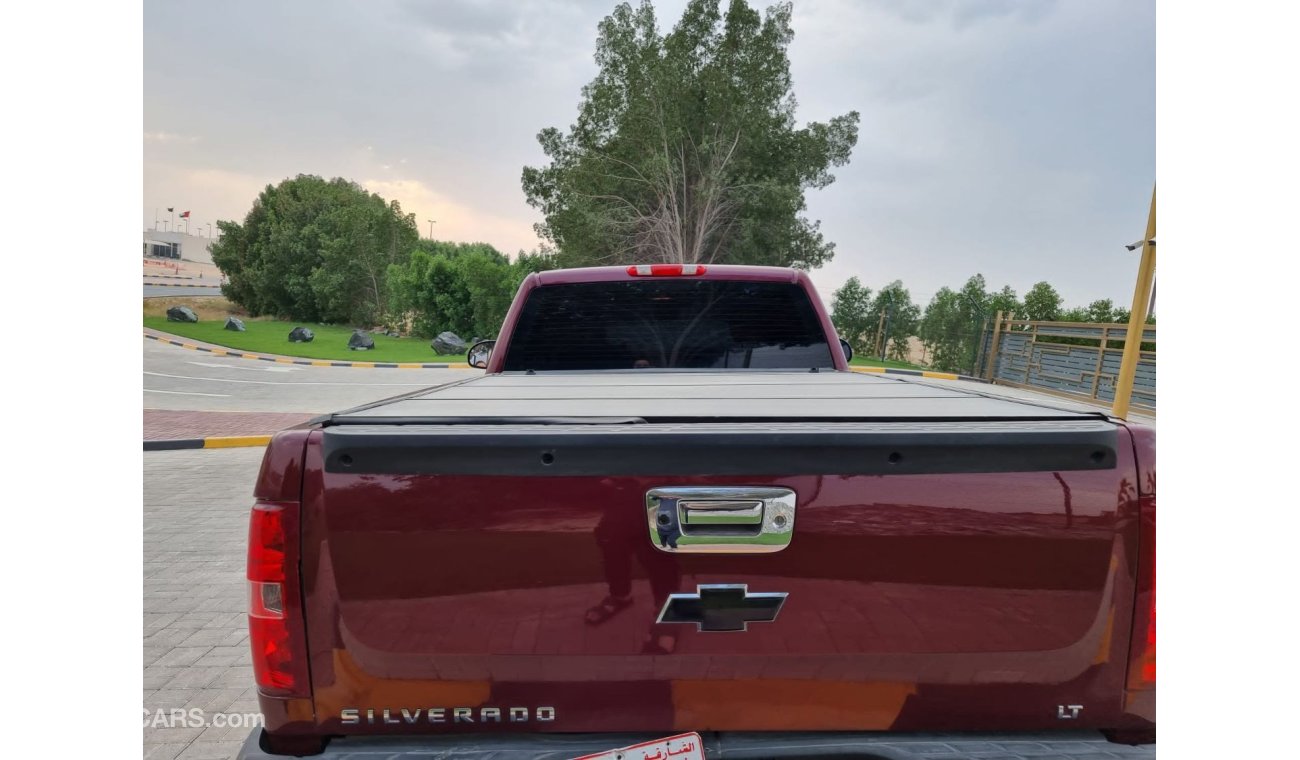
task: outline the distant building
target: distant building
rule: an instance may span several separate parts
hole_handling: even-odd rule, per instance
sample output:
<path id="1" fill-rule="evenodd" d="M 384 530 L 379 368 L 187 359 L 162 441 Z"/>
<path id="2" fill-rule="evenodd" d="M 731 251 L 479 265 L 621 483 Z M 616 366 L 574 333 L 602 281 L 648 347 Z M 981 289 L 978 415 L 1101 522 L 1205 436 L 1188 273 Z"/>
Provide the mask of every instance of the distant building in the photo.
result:
<path id="1" fill-rule="evenodd" d="M 206 237 L 191 235 L 176 231 L 145 230 L 143 234 L 143 255 L 147 258 L 181 259 L 202 263 L 213 263 L 209 246 L 214 240 Z"/>

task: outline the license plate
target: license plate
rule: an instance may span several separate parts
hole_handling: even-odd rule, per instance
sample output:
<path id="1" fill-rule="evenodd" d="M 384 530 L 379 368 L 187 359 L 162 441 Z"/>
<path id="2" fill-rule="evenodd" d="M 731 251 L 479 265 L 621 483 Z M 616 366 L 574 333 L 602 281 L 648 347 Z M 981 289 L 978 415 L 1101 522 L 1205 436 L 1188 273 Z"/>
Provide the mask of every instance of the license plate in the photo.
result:
<path id="1" fill-rule="evenodd" d="M 701 739 L 698 733 L 691 732 L 664 738 L 577 758 L 574 760 L 705 760 Z"/>

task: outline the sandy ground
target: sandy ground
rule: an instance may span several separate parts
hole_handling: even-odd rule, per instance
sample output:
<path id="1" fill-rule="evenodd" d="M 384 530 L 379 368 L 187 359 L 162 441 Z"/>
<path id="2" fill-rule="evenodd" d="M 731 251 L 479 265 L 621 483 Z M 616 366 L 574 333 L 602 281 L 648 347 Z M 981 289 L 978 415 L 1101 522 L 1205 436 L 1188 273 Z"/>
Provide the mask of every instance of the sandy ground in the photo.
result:
<path id="1" fill-rule="evenodd" d="M 210 320 L 223 319 L 227 316 L 232 315 L 244 317 L 247 313 L 221 296 L 177 296 L 143 298 L 143 316 L 165 316 L 168 309 L 174 306 L 187 306 L 197 314 L 200 320 Z"/>

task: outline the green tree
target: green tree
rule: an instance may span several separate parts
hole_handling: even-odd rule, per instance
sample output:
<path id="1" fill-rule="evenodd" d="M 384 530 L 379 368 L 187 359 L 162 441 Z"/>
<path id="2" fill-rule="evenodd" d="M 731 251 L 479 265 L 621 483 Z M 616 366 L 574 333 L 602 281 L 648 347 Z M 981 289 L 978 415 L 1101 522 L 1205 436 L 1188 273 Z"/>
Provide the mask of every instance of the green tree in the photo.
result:
<path id="1" fill-rule="evenodd" d="M 415 335 L 431 337 L 444 330 L 451 330 L 460 334 L 468 330 L 472 320 L 469 292 L 453 263 L 453 259 L 444 253 L 431 254 L 426 250 L 418 249 L 413 252 L 406 263 L 391 266 L 389 276 L 393 292 L 392 307 Z"/>
<path id="2" fill-rule="evenodd" d="M 496 336 L 520 283 L 528 273 L 554 268 L 553 257 L 546 251 L 520 255 L 513 263 L 493 247 L 484 243 L 455 243 L 443 241 L 422 240 L 407 262 L 391 266 L 389 276 L 392 292 L 392 308 L 416 335 L 428 338 L 448 329 L 465 339 Z"/>
<path id="3" fill-rule="evenodd" d="M 856 354 L 871 350 L 870 337 L 876 326 L 871 315 L 871 292 L 869 288 L 862 286 L 857 277 L 851 277 L 833 294 L 831 319 L 841 337 L 848 341 Z"/>
<path id="4" fill-rule="evenodd" d="M 415 250 L 420 250 L 433 255 L 443 255 L 450 259 L 454 259 L 463 255 L 478 254 L 505 264 L 509 264 L 509 259 L 493 246 L 487 243 L 479 242 L 465 243 L 422 238 L 415 245 Z"/>
<path id="5" fill-rule="evenodd" d="M 1018 300 L 1016 292 L 1007 284 L 999 291 L 991 295 L 989 299 L 988 309 L 990 316 L 995 316 L 999 310 L 1003 313 L 1004 318 L 1012 313 L 1023 315 L 1025 311 L 1025 305 Z"/>
<path id="6" fill-rule="evenodd" d="M 805 190 L 825 187 L 834 180 L 830 168 L 847 164 L 858 136 L 858 114 L 853 112 L 795 129 L 795 105 L 787 49 L 793 37 L 790 3 L 775 4 L 761 16 L 743 0 L 732 0 L 723 14 L 718 0 L 691 0 L 670 34 L 659 33 L 651 0 L 644 0 L 635 8 L 625 1 L 600 23 L 596 49 L 597 77 L 583 89 L 577 120 L 568 132 L 547 127 L 537 137 L 550 163 L 540 168 L 524 167 L 521 181 L 529 204 L 545 214 L 537 232 L 556 246 L 563 266 L 664 261 L 764 264 L 814 268 L 831 259 L 834 247 L 805 216 Z"/>
<path id="7" fill-rule="evenodd" d="M 1117 323 L 1127 324 L 1130 318 L 1131 312 L 1129 308 L 1120 307 L 1114 310 L 1113 321 Z M 1154 314 L 1149 314 L 1145 322 L 1147 324 L 1156 324 L 1156 318 Z"/>
<path id="8" fill-rule="evenodd" d="M 1087 309 L 1082 307 L 1076 307 L 1060 312 L 1059 321 L 1072 322 L 1090 322 L 1090 317 Z"/>
<path id="9" fill-rule="evenodd" d="M 328 180 L 309 175 L 301 175 L 262 190 L 242 224 L 231 221 L 218 221 L 221 236 L 211 247 L 214 262 L 228 280 L 222 294 L 254 315 L 271 314 L 298 320 L 373 325 L 382 318 L 388 300 L 387 273 L 390 265 L 404 261 L 418 238 L 413 214 L 403 214 L 397 201 L 390 203 L 343 178 Z"/>
<path id="10" fill-rule="evenodd" d="M 943 371 L 953 371 L 959 369 L 962 355 L 962 343 L 960 333 L 961 295 L 945 286 L 935 293 L 925 310 L 918 328 L 918 336 L 926 346 L 932 366 Z"/>
<path id="11" fill-rule="evenodd" d="M 516 288 L 528 274 L 559 268 L 558 262 L 553 250 L 542 247 L 531 252 L 519 251 L 513 263 L 516 280 Z"/>
<path id="12" fill-rule="evenodd" d="M 985 279 L 981 273 L 969 278 L 959 292 L 944 287 L 933 297 L 922 318 L 918 334 L 930 353 L 932 365 L 944 371 L 973 371 L 981 348 L 984 320 L 993 316 L 990 310 L 993 300 L 987 292 Z"/>
<path id="13" fill-rule="evenodd" d="M 1044 281 L 1035 284 L 1025 296 L 1023 305 L 1024 313 L 1018 315 L 1025 319 L 1039 321 L 1056 321 L 1061 319 L 1061 308 L 1063 300 L 1057 291 L 1048 283 Z"/>
<path id="14" fill-rule="evenodd" d="M 460 326 L 464 331 L 460 335 L 467 340 L 473 337 L 496 337 L 512 300 L 516 287 L 511 266 L 503 257 L 499 260 L 483 253 L 471 253 L 455 261 L 460 277 L 469 296 L 470 314 L 469 324 Z"/>
<path id="15" fill-rule="evenodd" d="M 900 361 L 906 361 L 908 357 L 908 339 L 915 334 L 918 327 L 921 312 L 919 307 L 913 303 L 909 292 L 898 279 L 881 288 L 871 307 L 872 332 L 884 330 L 881 342 L 887 349 L 887 357 Z M 873 346 L 878 342 L 873 340 Z"/>
<path id="16" fill-rule="evenodd" d="M 1098 299 L 1090 303 L 1086 308 L 1088 322 L 1099 323 L 1109 323 L 1114 321 L 1115 317 L 1113 304 L 1111 299 Z"/>

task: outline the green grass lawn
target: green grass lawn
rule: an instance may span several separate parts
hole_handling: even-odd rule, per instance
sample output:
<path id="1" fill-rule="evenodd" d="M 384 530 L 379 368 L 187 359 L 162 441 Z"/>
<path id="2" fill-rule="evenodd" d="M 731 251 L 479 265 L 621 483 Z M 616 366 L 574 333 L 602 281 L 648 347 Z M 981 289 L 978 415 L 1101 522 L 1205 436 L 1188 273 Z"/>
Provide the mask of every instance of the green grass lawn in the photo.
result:
<path id="1" fill-rule="evenodd" d="M 366 351 L 353 351 L 346 347 L 353 330 L 348 327 L 267 320 L 245 319 L 246 332 L 226 331 L 223 320 L 202 320 L 196 323 L 168 322 L 165 317 L 145 316 L 143 326 L 176 335 L 247 352 L 274 354 L 312 359 L 396 363 L 465 363 L 466 355 L 437 355 L 425 338 L 395 338 L 374 334 L 375 349 Z M 287 336 L 294 326 L 306 326 L 316 334 L 311 343 L 289 343 Z"/>
<path id="2" fill-rule="evenodd" d="M 872 357 L 866 357 L 856 356 L 849 362 L 853 366 L 857 366 L 880 367 L 902 369 L 921 370 L 926 368 L 905 362 L 890 360 L 882 360 Z"/>

